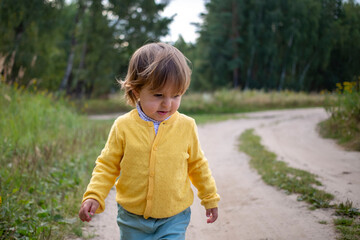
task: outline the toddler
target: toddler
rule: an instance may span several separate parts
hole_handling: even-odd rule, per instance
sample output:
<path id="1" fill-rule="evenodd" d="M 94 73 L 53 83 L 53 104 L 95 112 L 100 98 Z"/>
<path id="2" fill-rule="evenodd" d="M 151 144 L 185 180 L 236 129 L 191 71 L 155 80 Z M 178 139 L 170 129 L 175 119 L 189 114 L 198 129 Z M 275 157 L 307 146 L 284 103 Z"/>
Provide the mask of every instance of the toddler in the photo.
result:
<path id="1" fill-rule="evenodd" d="M 195 121 L 191 118 L 178 112 L 182 96 L 189 86 L 191 72 L 186 57 L 177 49 L 170 45 L 162 43 L 152 43 L 143 46 L 136 51 L 131 58 L 125 80 L 120 82 L 125 94 L 128 103 L 137 108 L 116 119 L 111 129 L 105 146 L 97 160 L 90 182 L 84 195 L 79 215 L 81 221 L 90 221 L 94 213 L 102 213 L 105 208 L 105 199 L 115 182 L 116 189 L 116 201 L 118 205 L 118 213 L 117 220 L 120 230 L 120 239 L 130 240 L 153 239 L 185 239 L 185 232 L 190 220 L 190 207 L 193 202 L 193 193 L 190 182 L 198 189 L 198 196 L 206 210 L 207 223 L 214 223 L 218 216 L 218 203 L 220 199 L 206 159 L 200 147 Z"/>

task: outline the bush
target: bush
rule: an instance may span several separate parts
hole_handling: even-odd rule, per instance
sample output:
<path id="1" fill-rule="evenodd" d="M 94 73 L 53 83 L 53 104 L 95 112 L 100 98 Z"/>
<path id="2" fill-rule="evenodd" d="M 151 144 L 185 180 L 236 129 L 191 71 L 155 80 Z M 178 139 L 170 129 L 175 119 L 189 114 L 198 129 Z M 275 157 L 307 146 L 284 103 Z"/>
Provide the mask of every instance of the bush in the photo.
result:
<path id="1" fill-rule="evenodd" d="M 326 137 L 329 137 L 338 139 L 339 143 L 343 145 L 349 149 L 360 151 L 360 76 L 358 82 L 348 82 L 338 83 L 337 86 L 336 92 L 331 95 L 335 95 L 335 98 L 328 98 L 326 102 L 325 107 L 326 111 L 330 114 L 330 118 L 326 121 L 320 124 L 321 134 Z"/>

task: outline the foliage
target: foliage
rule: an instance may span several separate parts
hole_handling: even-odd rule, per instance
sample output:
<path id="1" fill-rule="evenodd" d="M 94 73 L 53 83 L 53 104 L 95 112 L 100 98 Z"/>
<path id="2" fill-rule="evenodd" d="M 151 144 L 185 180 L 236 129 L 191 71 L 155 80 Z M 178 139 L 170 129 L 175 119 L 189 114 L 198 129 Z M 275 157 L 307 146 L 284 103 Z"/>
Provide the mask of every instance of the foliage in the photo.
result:
<path id="1" fill-rule="evenodd" d="M 360 5 L 353 0 L 266 0 L 211 0 L 206 3 L 207 13 L 202 13 L 203 23 L 197 25 L 200 36 L 196 43 L 186 43 L 181 36 L 174 44 L 192 61 L 193 83 L 190 90 L 203 91 L 229 88 L 277 90 L 289 89 L 297 91 L 319 91 L 323 89 L 332 90 L 337 82 L 348 80 L 360 75 L 360 44 L 360 30 Z M 64 91 L 68 95 L 78 99 L 97 97 L 116 91 L 117 87 L 115 79 L 125 77 L 129 58 L 137 48 L 146 43 L 157 41 L 168 33 L 168 27 L 174 17 L 162 17 L 161 13 L 170 0 L 159 1 L 151 0 L 108 0 L 75 0 L 69 1 L 59 0 L 45 1 L 39 0 L 25 1 L 2 0 L 0 7 L 0 73 L 7 83 L 27 86 L 35 80 L 40 89 L 52 91 Z"/>
<path id="2" fill-rule="evenodd" d="M 0 239 L 62 239 L 71 231 L 80 233 L 81 223 L 76 217 L 82 193 L 88 181 L 90 171 L 93 167 L 93 163 L 106 137 L 108 125 L 92 124 L 72 111 L 65 100 L 61 99 L 54 100 L 53 95 L 45 92 L 34 94 L 28 89 L 19 89 L 0 83 L 0 133 L 1 137 L 0 149 L 2 153 L 0 157 L 0 216 Z"/>
<path id="3" fill-rule="evenodd" d="M 168 25 L 173 18 L 161 17 L 159 13 L 167 5 L 168 1 L 157 2 L 153 0 L 119 1 L 81 0 L 68 1 L 60 0 L 48 1 L 36 0 L 30 1 L 22 0 L 16 1 L 2 0 L 0 6 L 0 73 L 7 83 L 27 86 L 31 82 L 36 80 L 40 89 L 44 89 L 54 92 L 60 90 L 78 98 L 88 97 L 93 95 L 98 96 L 113 91 L 116 87 L 116 76 L 125 74 L 129 58 L 135 49 L 150 41 L 156 41 L 168 33 Z"/>
<path id="4" fill-rule="evenodd" d="M 54 46 L 60 32 L 57 32 L 55 26 L 60 24 L 59 19 L 59 10 L 62 6 L 62 0 L 50 1 L 44 1 L 40 0 L 26 1 L 22 0 L 20 1 L 2 0 L 0 6 L 0 73 L 9 84 L 15 82 L 19 85 L 25 85 L 33 79 L 39 76 L 43 76 L 48 73 L 47 68 L 53 69 L 58 64 L 54 61 L 58 53 Z"/>
<path id="5" fill-rule="evenodd" d="M 321 183 L 317 180 L 317 176 L 308 172 L 290 167 L 284 162 L 276 160 L 276 155 L 273 153 L 268 151 L 260 142 L 260 137 L 253 134 L 254 129 L 248 129 L 240 137 L 240 150 L 243 151 L 251 157 L 250 164 L 254 169 L 256 169 L 266 183 L 279 188 L 290 194 L 293 193 L 300 194 L 297 200 L 309 202 L 315 208 L 325 208 L 330 207 L 330 202 L 334 197 L 334 196 L 316 188 L 316 186 L 321 186 Z"/>
<path id="6" fill-rule="evenodd" d="M 89 97 L 93 93 L 100 95 L 114 87 L 116 63 L 115 61 L 117 52 L 113 50 L 116 43 L 114 36 L 114 27 L 110 25 L 110 21 L 104 13 L 105 9 L 100 0 L 93 0 L 91 1 L 78 1 L 78 6 L 71 19 L 75 18 L 75 22 L 73 22 L 70 31 L 73 34 L 66 39 L 67 44 L 66 53 L 69 57 L 67 60 L 67 71 L 62 79 L 63 88 L 71 95 L 75 95 L 78 98 Z M 72 63 L 70 57 L 73 54 L 74 58 Z M 68 75 L 68 79 L 64 78 Z"/>
<path id="7" fill-rule="evenodd" d="M 123 1 L 113 0 L 109 0 L 109 4 L 105 7 L 109 14 L 113 14 L 117 17 L 112 24 L 113 24 L 115 28 L 116 48 L 121 56 L 118 62 L 117 71 L 122 77 L 126 73 L 129 59 L 136 49 L 149 42 L 158 41 L 161 36 L 165 36 L 168 32 L 168 25 L 172 22 L 173 18 L 164 17 L 160 16 L 160 12 L 163 11 L 169 2 L 168 0 L 163 1 L 145 0 L 130 1 L 130 0 Z"/>
<path id="8" fill-rule="evenodd" d="M 325 108 L 330 115 L 330 118 L 320 124 L 321 133 L 326 137 L 335 138 L 339 140 L 339 143 L 350 149 L 360 151 L 360 76 L 357 82 L 345 82 L 336 84 L 337 88 L 334 94 L 337 98 L 328 98 L 325 105 Z"/>
<path id="9" fill-rule="evenodd" d="M 270 0 L 266 1 L 252 0 L 248 1 L 240 0 L 211 0 L 206 5 L 208 13 L 203 15 L 204 22 L 200 27 L 200 37 L 197 43 L 194 65 L 194 82 L 198 88 L 207 90 L 222 87 L 240 87 L 246 89 L 260 88 L 281 90 L 286 89 L 309 91 L 318 91 L 324 89 L 334 89 L 335 83 L 343 79 L 350 79 L 359 75 L 360 55 L 360 47 L 357 43 L 360 39 L 360 5 L 352 0 L 348 1 L 334 0 Z"/>

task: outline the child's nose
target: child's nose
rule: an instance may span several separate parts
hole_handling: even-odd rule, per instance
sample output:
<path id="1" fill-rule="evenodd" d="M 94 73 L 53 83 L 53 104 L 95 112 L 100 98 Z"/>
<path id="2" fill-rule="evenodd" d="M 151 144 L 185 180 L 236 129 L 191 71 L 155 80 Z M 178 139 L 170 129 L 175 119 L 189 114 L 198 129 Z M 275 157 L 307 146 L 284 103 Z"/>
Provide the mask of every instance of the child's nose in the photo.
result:
<path id="1" fill-rule="evenodd" d="M 162 100 L 162 105 L 165 107 L 167 107 L 171 105 L 171 99 L 169 98 L 164 98 L 163 102 Z"/>

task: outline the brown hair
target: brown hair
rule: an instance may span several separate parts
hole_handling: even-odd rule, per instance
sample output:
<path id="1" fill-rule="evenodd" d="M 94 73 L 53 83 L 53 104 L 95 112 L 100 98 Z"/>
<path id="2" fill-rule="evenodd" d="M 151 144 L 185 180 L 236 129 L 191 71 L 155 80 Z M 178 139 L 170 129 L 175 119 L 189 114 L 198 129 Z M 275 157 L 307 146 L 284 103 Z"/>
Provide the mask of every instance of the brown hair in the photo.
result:
<path id="1" fill-rule="evenodd" d="M 135 106 L 138 99 L 137 99 L 132 90 L 139 91 L 145 87 L 149 86 L 151 91 L 156 91 L 163 88 L 168 83 L 174 86 L 177 92 L 176 93 L 181 95 L 185 93 L 188 88 L 190 83 L 191 71 L 188 65 L 190 62 L 178 49 L 168 44 L 162 43 L 151 43 L 143 46 L 134 52 L 130 60 L 127 74 L 124 81 L 119 81 L 121 88 L 125 90 L 125 97 L 129 105 Z"/>

